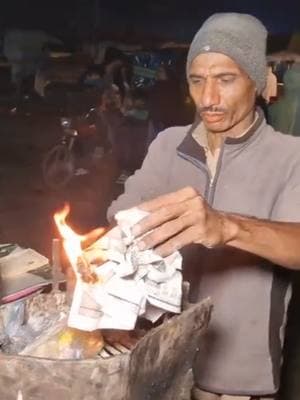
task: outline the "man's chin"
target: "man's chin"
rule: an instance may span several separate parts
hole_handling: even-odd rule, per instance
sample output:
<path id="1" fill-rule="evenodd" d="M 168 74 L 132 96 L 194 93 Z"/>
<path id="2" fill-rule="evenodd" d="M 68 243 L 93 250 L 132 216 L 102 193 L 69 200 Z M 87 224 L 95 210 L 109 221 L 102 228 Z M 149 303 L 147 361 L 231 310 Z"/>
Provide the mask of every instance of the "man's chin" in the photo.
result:
<path id="1" fill-rule="evenodd" d="M 202 121 L 207 131 L 211 132 L 212 133 L 224 133 L 230 129 L 231 128 L 223 123 L 210 123 L 204 120 Z"/>

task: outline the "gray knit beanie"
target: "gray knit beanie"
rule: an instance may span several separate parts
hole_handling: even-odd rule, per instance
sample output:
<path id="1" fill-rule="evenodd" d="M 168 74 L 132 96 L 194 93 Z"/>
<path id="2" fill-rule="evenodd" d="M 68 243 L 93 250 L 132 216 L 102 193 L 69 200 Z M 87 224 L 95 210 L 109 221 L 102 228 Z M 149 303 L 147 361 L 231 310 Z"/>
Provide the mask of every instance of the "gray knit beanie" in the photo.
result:
<path id="1" fill-rule="evenodd" d="M 247 14 L 233 13 L 217 13 L 208 18 L 196 34 L 190 46 L 187 58 L 187 75 L 192 62 L 199 54 L 211 52 L 221 53 L 233 59 L 249 76 L 255 82 L 258 93 L 261 93 L 265 86 L 266 82 L 267 68 L 266 51 L 267 31 L 263 24 L 255 17 Z"/>

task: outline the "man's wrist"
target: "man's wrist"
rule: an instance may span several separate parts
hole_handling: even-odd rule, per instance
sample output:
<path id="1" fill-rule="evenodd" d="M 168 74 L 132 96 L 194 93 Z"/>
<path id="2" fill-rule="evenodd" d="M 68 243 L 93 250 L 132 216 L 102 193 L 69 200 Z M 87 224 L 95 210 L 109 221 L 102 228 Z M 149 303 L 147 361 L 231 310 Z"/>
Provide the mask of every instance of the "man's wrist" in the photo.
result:
<path id="1" fill-rule="evenodd" d="M 225 213 L 221 213 L 222 232 L 223 244 L 232 244 L 230 243 L 237 239 L 238 235 L 239 227 L 237 220 L 232 215 Z"/>

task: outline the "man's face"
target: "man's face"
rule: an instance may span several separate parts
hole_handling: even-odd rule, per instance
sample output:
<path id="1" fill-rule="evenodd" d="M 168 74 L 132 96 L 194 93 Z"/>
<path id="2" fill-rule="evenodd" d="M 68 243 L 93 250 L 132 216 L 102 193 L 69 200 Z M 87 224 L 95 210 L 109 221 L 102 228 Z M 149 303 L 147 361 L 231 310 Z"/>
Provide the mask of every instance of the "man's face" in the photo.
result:
<path id="1" fill-rule="evenodd" d="M 202 120 L 208 132 L 229 134 L 233 136 L 237 136 L 242 133 L 252 123 L 256 93 L 255 84 L 241 68 L 231 59 L 227 56 L 219 53 L 204 53 L 196 57 L 191 64 L 188 76 L 190 94 L 196 104 L 196 109 Z"/>

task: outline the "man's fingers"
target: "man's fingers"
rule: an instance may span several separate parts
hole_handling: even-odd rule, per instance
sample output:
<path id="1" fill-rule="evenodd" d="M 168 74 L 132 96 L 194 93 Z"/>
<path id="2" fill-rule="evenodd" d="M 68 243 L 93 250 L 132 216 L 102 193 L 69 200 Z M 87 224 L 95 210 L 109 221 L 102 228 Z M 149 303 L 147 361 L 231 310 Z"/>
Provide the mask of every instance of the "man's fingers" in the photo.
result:
<path id="1" fill-rule="evenodd" d="M 166 222 L 176 218 L 186 213 L 189 208 L 188 206 L 188 202 L 182 202 L 180 203 L 174 204 L 167 207 L 163 207 L 145 217 L 138 223 L 132 228 L 132 234 L 136 237 L 141 235 L 165 223 Z"/>
<path id="2" fill-rule="evenodd" d="M 137 207 L 145 211 L 152 212 L 157 210 L 163 207 L 182 202 L 183 201 L 194 198 L 194 197 L 198 196 L 198 194 L 196 190 L 191 187 L 187 187 L 174 192 L 160 196 L 152 200 L 142 203 Z"/>
<path id="3" fill-rule="evenodd" d="M 181 217 L 167 222 L 155 229 L 150 233 L 145 236 L 138 242 L 138 246 L 140 250 L 144 250 L 152 248 L 164 242 L 170 238 L 178 234 L 185 229 L 191 226 L 193 222 L 192 215 L 185 215 Z"/>
<path id="4" fill-rule="evenodd" d="M 162 257 L 166 257 L 168 256 L 177 250 L 179 250 L 183 248 L 183 247 L 192 243 L 196 240 L 197 236 L 197 231 L 195 227 L 191 227 L 187 229 L 186 229 L 180 233 L 156 248 L 155 249 L 155 253 L 156 253 Z"/>
<path id="5" fill-rule="evenodd" d="M 181 202 L 177 201 L 176 203 L 166 206 L 164 206 L 159 209 L 154 211 L 144 218 L 132 228 L 132 234 L 136 237 L 140 236 L 161 225 L 170 220 L 175 219 L 190 213 L 190 211 L 200 211 L 204 206 L 204 201 L 201 196 L 197 195 L 197 196 L 187 200 Z"/>

